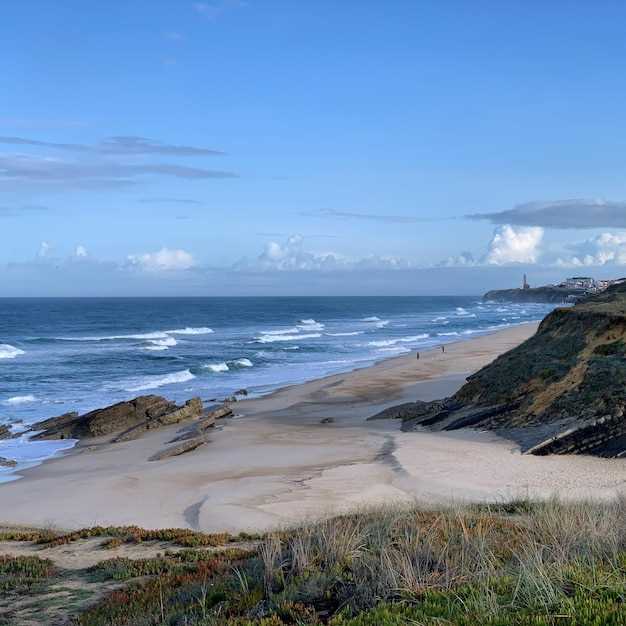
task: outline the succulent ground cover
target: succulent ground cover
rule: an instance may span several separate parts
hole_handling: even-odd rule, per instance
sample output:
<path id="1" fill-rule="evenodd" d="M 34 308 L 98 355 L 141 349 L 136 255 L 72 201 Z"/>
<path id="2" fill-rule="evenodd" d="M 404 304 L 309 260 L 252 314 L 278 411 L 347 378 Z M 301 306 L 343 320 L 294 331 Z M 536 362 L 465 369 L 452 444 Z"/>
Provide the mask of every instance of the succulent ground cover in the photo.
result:
<path id="1" fill-rule="evenodd" d="M 415 624 L 472 626 L 555 625 L 579 626 L 626 625 L 626 499 L 607 503 L 509 502 L 501 504 L 424 510 L 416 507 L 365 510 L 258 537 L 203 534 L 184 530 L 147 531 L 98 528 L 62 534 L 50 530 L 0 529 L 0 621 L 1 625 L 70 624 L 77 626 L 253 626 L 309 625 L 366 626 Z"/>

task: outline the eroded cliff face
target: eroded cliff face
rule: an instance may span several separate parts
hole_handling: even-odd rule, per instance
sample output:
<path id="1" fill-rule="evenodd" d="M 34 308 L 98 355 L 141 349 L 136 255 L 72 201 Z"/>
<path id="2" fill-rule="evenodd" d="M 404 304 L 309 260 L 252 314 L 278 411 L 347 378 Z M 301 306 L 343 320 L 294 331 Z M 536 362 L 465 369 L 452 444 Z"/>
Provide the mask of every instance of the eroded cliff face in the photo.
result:
<path id="1" fill-rule="evenodd" d="M 412 416 L 403 418 L 403 428 L 408 431 L 423 425 L 445 431 L 468 426 L 499 431 L 519 442 L 524 451 L 536 454 L 569 453 L 585 453 L 606 456 L 626 456 L 626 284 L 620 284 L 573 307 L 557 309 L 546 317 L 533 337 L 468 378 L 467 383 L 451 398 L 435 403 L 416 403 Z"/>

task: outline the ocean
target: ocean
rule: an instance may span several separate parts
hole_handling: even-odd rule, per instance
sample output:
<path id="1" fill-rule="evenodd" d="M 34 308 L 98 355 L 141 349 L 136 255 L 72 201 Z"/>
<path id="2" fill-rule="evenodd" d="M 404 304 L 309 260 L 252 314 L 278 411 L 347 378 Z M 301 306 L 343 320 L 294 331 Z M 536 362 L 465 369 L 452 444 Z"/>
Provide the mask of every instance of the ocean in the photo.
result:
<path id="1" fill-rule="evenodd" d="M 386 358 L 484 334 L 509 326 L 544 318 L 554 305 L 486 303 L 475 297 L 270 297 L 266 298 L 162 298 L 0 299 L 0 423 L 10 424 L 16 434 L 33 422 L 70 411 L 84 412 L 139 395 L 157 393 L 179 402 L 196 395 L 207 401 L 223 398 L 245 387 L 251 395 L 262 395 L 279 387 L 361 367 Z M 0 455 L 18 461 L 16 469 L 0 468 L 0 480 L 13 480 L 22 470 L 72 446 L 73 441 L 31 442 L 24 436 L 0 441 Z"/>

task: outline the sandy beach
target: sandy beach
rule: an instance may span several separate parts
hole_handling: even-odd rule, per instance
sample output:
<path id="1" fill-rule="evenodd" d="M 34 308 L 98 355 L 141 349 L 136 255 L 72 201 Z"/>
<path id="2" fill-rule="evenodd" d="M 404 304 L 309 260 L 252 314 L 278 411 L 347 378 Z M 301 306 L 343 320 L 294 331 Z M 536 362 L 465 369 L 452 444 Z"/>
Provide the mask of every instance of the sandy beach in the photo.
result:
<path id="1" fill-rule="evenodd" d="M 381 409 L 404 401 L 433 399 L 454 393 L 467 376 L 534 333 L 536 324 L 527 324 L 484 336 L 422 353 L 419 361 L 412 355 L 390 359 L 373 366 L 285 388 L 263 398 L 237 403 L 237 418 L 222 420 L 205 447 L 184 455 L 158 462 L 147 459 L 171 440 L 180 426 L 159 430 L 139 440 L 103 446 L 80 445 L 69 453 L 23 472 L 23 479 L 0 485 L 0 523 L 71 528 L 95 525 L 136 524 L 145 527 L 187 527 L 208 531 L 262 530 L 361 506 L 413 501 L 429 504 L 453 501 L 496 501 L 518 496 L 578 498 L 609 498 L 626 488 L 626 462 L 588 457 L 536 457 L 521 455 L 515 444 L 486 433 L 465 430 L 452 433 L 401 432 L 397 421 L 365 421 Z M 320 423 L 323 418 L 333 418 L 332 423 Z"/>

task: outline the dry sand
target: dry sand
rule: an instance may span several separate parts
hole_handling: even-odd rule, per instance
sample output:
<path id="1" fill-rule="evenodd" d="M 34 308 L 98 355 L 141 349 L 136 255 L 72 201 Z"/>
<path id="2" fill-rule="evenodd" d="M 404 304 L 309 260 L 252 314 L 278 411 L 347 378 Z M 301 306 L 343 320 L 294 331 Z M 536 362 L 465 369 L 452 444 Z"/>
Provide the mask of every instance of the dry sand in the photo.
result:
<path id="1" fill-rule="evenodd" d="M 398 502 L 494 501 L 519 496 L 578 498 L 606 498 L 626 489 L 626 461 L 582 457 L 535 457 L 521 455 L 515 444 L 486 433 L 465 430 L 452 433 L 401 433 L 397 421 L 364 421 L 383 408 L 408 400 L 437 398 L 453 393 L 468 375 L 534 333 L 537 325 L 523 325 L 486 336 L 423 353 L 418 362 L 413 355 L 388 360 L 371 367 L 288 387 L 263 398 L 238 403 L 239 418 L 224 420 L 208 445 L 186 455 L 154 463 L 146 460 L 174 436 L 179 427 L 160 430 L 139 440 L 95 448 L 80 446 L 70 453 L 23 472 L 23 479 L 0 485 L 0 523 L 73 528 L 99 524 L 135 524 L 152 528 L 174 526 L 214 531 L 262 530 L 359 506 Z M 331 424 L 319 423 L 326 416 L 335 419 Z"/>

